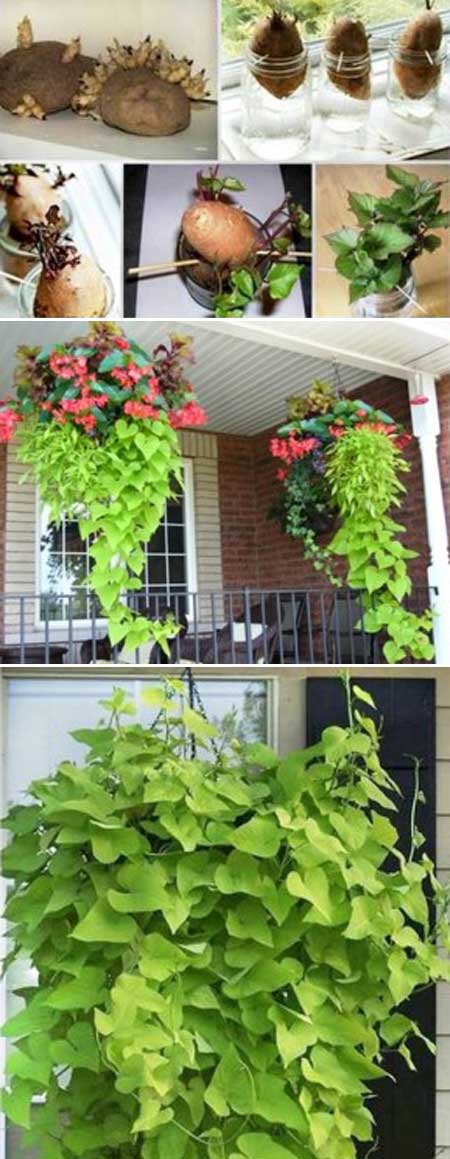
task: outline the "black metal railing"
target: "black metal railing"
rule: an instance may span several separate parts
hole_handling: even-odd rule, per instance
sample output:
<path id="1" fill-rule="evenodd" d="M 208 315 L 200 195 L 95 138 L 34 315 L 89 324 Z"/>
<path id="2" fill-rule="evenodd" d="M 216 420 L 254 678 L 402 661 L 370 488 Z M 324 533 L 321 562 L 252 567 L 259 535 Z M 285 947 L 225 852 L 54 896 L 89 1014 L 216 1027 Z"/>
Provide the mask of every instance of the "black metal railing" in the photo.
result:
<path id="1" fill-rule="evenodd" d="M 33 664 L 145 663 L 258 664 L 383 663 L 383 635 L 366 632 L 362 594 L 346 588 L 300 588 L 266 589 L 245 588 L 212 592 L 160 591 L 133 593 L 129 606 L 149 619 L 165 619 L 171 612 L 176 629 L 169 643 L 169 656 L 155 643 L 128 653 L 123 646 L 112 647 L 97 601 L 87 593 L 67 595 L 43 594 L 0 594 L 0 663 Z M 404 604 L 419 614 L 430 604 L 429 589 L 416 589 Z"/>

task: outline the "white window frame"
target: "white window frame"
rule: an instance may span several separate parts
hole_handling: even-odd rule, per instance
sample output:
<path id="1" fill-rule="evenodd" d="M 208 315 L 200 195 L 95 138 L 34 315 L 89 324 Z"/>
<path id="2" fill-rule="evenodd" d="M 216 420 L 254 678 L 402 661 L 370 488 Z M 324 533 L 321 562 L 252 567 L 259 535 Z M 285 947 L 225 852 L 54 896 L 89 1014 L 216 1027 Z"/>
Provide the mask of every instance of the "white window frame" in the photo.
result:
<path id="1" fill-rule="evenodd" d="M 197 592 L 197 565 L 195 519 L 195 496 L 194 459 L 182 458 L 184 481 L 185 540 L 186 574 L 186 587 L 190 597 Z M 35 629 L 42 631 L 45 626 L 45 618 L 41 614 L 40 601 L 41 593 L 41 537 L 43 529 L 42 518 L 45 507 L 41 505 L 38 488 L 36 489 L 35 516 L 35 590 L 39 597 L 36 601 L 34 621 Z M 48 624 L 49 633 L 54 633 L 69 627 L 69 619 L 49 619 Z M 72 617 L 72 626 L 76 629 L 88 628 L 92 622 L 90 618 L 85 619 Z M 107 619 L 96 618 L 97 627 L 106 627 Z M 192 598 L 187 599 L 188 614 L 192 614 Z"/>

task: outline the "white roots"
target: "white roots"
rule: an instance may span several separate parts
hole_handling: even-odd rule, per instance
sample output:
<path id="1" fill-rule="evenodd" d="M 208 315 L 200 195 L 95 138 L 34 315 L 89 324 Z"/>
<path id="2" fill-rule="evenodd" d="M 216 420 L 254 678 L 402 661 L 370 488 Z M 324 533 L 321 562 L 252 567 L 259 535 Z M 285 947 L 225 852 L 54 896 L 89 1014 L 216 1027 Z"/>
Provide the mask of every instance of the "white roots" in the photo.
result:
<path id="1" fill-rule="evenodd" d="M 37 100 L 29 94 L 24 94 L 18 105 L 13 109 L 13 113 L 21 117 L 28 118 L 34 117 L 40 120 L 45 119 L 45 112 Z"/>
<path id="2" fill-rule="evenodd" d="M 81 40 L 79 36 L 68 43 L 64 50 L 62 57 L 63 63 L 69 63 L 73 60 L 80 55 L 81 49 Z"/>
<path id="3" fill-rule="evenodd" d="M 82 115 L 99 117 L 98 104 L 103 87 L 110 76 L 120 69 L 128 70 L 146 67 L 161 79 L 173 84 L 180 84 L 191 100 L 203 100 L 207 94 L 207 83 L 204 70 L 196 74 L 192 73 L 192 62 L 186 58 L 177 59 L 162 40 L 154 42 L 148 37 L 135 49 L 122 45 L 115 39 L 112 46 L 107 47 L 107 58 L 98 64 L 93 74 L 83 74 L 79 89 L 72 102 L 73 109 Z"/>
<path id="4" fill-rule="evenodd" d="M 31 47 L 34 41 L 32 25 L 30 20 L 26 15 L 19 23 L 17 29 L 17 47 L 26 49 Z"/>

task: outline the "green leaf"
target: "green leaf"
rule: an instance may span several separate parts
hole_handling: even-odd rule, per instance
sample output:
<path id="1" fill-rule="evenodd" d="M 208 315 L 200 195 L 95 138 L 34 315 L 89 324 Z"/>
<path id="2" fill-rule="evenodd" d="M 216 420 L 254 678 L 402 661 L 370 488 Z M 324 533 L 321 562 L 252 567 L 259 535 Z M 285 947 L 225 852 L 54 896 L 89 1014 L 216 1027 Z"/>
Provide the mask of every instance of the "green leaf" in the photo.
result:
<path id="1" fill-rule="evenodd" d="M 270 297 L 273 300 L 279 300 L 286 299 L 290 294 L 301 276 L 302 268 L 295 263 L 291 262 L 277 262 L 271 266 L 265 280 L 267 284 Z"/>
<path id="2" fill-rule="evenodd" d="M 348 196 L 349 205 L 355 214 L 359 223 L 364 224 L 372 220 L 375 214 L 377 205 L 377 201 L 376 197 L 370 194 L 358 194 L 350 192 Z"/>
<path id="3" fill-rule="evenodd" d="M 255 1095 L 248 1068 L 234 1046 L 231 1043 L 215 1070 L 212 1078 L 204 1094 L 205 1101 L 219 1117 L 229 1116 L 231 1110 L 243 1115 L 253 1113 L 255 1106 Z"/>
<path id="4" fill-rule="evenodd" d="M 237 1144 L 242 1155 L 249 1159 L 306 1159 L 306 1152 L 302 1149 L 296 1148 L 295 1152 L 276 1142 L 270 1135 L 260 1132 L 253 1132 L 240 1135 L 237 1140 Z"/>
<path id="5" fill-rule="evenodd" d="M 266 915 L 264 907 L 255 900 L 249 900 L 243 901 L 233 909 L 228 912 L 226 923 L 227 929 L 230 935 L 239 939 L 245 939 L 250 938 L 268 947 L 273 947 L 273 936 Z"/>
<path id="6" fill-rule="evenodd" d="M 346 256 L 356 249 L 359 237 L 358 230 L 346 228 L 325 236 L 326 240 L 335 253 L 339 256 Z"/>
<path id="7" fill-rule="evenodd" d="M 328 877 L 323 869 L 317 868 L 306 871 L 303 877 L 297 872 L 289 872 L 286 883 L 289 892 L 295 896 L 309 901 L 327 921 L 333 922 L 334 910 L 330 895 Z"/>
<path id="8" fill-rule="evenodd" d="M 269 818 L 255 817 L 249 821 L 235 829 L 232 835 L 232 842 L 235 847 L 242 852 L 251 854 L 257 857 L 266 858 L 275 856 L 280 846 L 281 840 L 281 834 L 276 823 Z"/>
<path id="9" fill-rule="evenodd" d="M 420 181 L 420 177 L 410 170 L 406 170 L 390 165 L 386 165 L 386 175 L 388 179 L 394 182 L 398 185 L 405 188 L 415 188 Z"/>
<path id="10" fill-rule="evenodd" d="M 88 1011 L 94 1006 L 102 1003 L 106 997 L 105 982 L 105 970 L 100 967 L 93 967 L 85 966 L 77 978 L 67 982 L 59 983 L 53 990 L 45 1002 L 50 1008 L 63 1011 L 78 1010 Z"/>
<path id="11" fill-rule="evenodd" d="M 121 943 L 129 943 L 133 941 L 137 929 L 136 922 L 131 917 L 118 914 L 104 898 L 96 902 L 83 919 L 75 926 L 71 936 L 79 941 L 90 942 Z"/>
<path id="12" fill-rule="evenodd" d="M 371 253 L 376 252 L 378 259 L 393 254 L 407 251 L 410 246 L 414 244 L 414 237 L 400 228 L 396 223 L 389 223 L 385 222 L 376 224 L 371 228 L 368 234 L 366 243 L 370 248 Z"/>
<path id="13" fill-rule="evenodd" d="M 54 1040 L 50 1045 L 51 1058 L 56 1065 L 73 1069 L 86 1069 L 98 1074 L 100 1070 L 101 1061 L 96 1039 L 91 1024 L 87 1022 L 77 1022 L 67 1030 L 67 1038 Z"/>

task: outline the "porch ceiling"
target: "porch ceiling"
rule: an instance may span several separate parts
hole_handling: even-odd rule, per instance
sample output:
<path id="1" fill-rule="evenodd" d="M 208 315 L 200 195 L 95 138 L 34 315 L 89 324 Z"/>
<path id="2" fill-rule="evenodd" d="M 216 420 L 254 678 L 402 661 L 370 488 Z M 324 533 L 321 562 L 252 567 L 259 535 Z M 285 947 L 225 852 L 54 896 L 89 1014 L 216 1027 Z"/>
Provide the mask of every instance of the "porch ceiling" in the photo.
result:
<path id="1" fill-rule="evenodd" d="M 284 416 L 286 397 L 308 391 L 312 378 L 338 375 L 341 386 L 350 391 L 385 373 L 396 375 L 399 387 L 413 370 L 426 370 L 437 376 L 450 369 L 450 341 L 440 326 L 426 325 L 415 319 L 413 326 L 397 322 L 270 322 L 218 323 L 213 320 L 195 323 L 129 320 L 124 325 L 127 332 L 150 350 L 172 329 L 192 334 L 195 340 L 196 364 L 191 374 L 199 400 L 209 412 L 209 429 L 251 436 L 275 424 Z M 33 345 L 64 341 L 83 332 L 87 324 L 79 321 L 31 321 L 27 323 L 0 322 L 0 397 L 10 394 L 17 345 Z"/>

